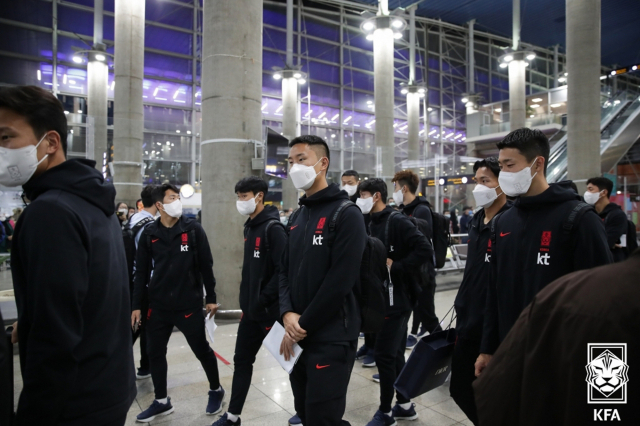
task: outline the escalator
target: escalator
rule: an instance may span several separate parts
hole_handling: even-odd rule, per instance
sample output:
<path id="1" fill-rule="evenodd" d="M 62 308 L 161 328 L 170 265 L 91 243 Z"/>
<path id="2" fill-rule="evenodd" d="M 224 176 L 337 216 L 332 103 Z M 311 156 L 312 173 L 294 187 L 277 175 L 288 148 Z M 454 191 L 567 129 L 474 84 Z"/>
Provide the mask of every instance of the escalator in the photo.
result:
<path id="1" fill-rule="evenodd" d="M 601 132 L 601 159 L 603 172 L 609 172 L 635 143 L 640 137 L 640 97 L 623 92 L 613 99 L 607 101 L 602 105 L 600 126 Z M 567 135 L 564 135 L 551 149 L 547 171 L 547 182 L 557 182 L 567 179 Z"/>

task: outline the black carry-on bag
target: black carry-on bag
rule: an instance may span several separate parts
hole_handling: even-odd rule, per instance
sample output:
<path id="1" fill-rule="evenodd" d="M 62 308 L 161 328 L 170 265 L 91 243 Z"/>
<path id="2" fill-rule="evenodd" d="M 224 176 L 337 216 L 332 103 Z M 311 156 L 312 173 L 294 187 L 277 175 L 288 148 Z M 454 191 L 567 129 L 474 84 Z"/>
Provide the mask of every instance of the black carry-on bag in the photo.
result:
<path id="1" fill-rule="evenodd" d="M 455 318 L 453 314 L 446 330 L 430 334 L 419 340 L 394 384 L 395 389 L 408 399 L 412 399 L 442 385 L 446 380 L 451 370 L 452 357 L 457 335 L 455 329 L 450 326 Z M 449 311 L 453 311 L 453 306 Z"/>
<path id="2" fill-rule="evenodd" d="M 0 314 L 0 325 L 2 323 L 5 334 L 0 337 L 6 342 L 2 345 L 3 349 L 8 349 L 6 355 L 8 355 L 5 360 L 4 355 L 0 352 L 0 426 L 11 426 L 14 422 L 14 400 L 13 353 L 11 339 L 11 333 L 14 327 L 10 327 L 4 330 L 4 323 L 1 321 L 2 317 Z"/>

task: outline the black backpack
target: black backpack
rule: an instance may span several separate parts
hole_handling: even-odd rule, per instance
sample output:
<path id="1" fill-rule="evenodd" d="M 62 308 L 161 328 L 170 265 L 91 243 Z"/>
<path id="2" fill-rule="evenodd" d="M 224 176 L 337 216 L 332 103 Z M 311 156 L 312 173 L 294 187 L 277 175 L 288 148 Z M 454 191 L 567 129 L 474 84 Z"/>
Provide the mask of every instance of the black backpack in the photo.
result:
<path id="1" fill-rule="evenodd" d="M 137 223 L 131 228 L 127 225 L 123 231 L 123 239 L 127 263 L 130 285 L 133 286 L 133 280 L 134 266 L 136 255 L 136 249 L 135 238 L 139 231 L 147 225 L 155 220 L 154 218 L 146 217 Z"/>
<path id="2" fill-rule="evenodd" d="M 449 220 L 445 216 L 430 209 L 432 217 L 433 229 L 432 244 L 435 255 L 435 268 L 443 268 L 446 262 L 448 249 L 451 243 L 451 239 L 449 229 Z"/>
<path id="3" fill-rule="evenodd" d="M 380 331 L 384 323 L 384 317 L 386 309 L 386 304 L 384 296 L 384 283 L 388 273 L 386 265 L 387 253 L 386 246 L 378 239 L 368 235 L 360 267 L 360 280 L 354 289 L 354 294 L 360 308 L 361 320 L 361 332 L 368 333 L 376 333 Z M 345 200 L 336 209 L 330 217 L 327 245 L 331 245 L 340 214 L 349 206 L 356 206 L 353 202 Z M 301 209 L 299 208 L 290 215 L 287 229 L 288 233 Z"/>
<path id="4" fill-rule="evenodd" d="M 630 256 L 638 247 L 636 228 L 636 225 L 632 221 L 628 220 L 627 240 L 626 245 L 627 243 L 627 252 Z"/>

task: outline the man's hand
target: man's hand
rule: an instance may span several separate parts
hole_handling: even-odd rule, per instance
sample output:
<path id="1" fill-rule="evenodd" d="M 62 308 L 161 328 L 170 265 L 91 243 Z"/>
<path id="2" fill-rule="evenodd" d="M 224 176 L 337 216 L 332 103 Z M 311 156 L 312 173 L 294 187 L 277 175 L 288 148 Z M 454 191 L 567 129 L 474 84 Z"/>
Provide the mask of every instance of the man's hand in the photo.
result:
<path id="1" fill-rule="evenodd" d="M 13 328 L 11 336 L 11 343 L 14 344 L 18 343 L 18 323 L 17 321 L 12 325 Z"/>
<path id="2" fill-rule="evenodd" d="M 480 354 L 477 359 L 475 363 L 475 377 L 479 377 L 483 371 L 488 365 L 491 359 L 492 359 L 492 355 L 488 354 Z"/>
<path id="3" fill-rule="evenodd" d="M 299 321 L 300 315 L 296 313 L 292 312 L 288 312 L 283 316 L 283 320 L 285 327 L 286 334 L 295 342 L 302 340 L 307 336 L 307 332 L 299 326 Z"/>
<path id="4" fill-rule="evenodd" d="M 281 343 L 280 351 L 280 355 L 284 355 L 285 361 L 289 361 L 291 358 L 295 356 L 295 352 L 294 351 L 293 346 L 295 342 L 286 334 L 285 335 Z"/>
<path id="5" fill-rule="evenodd" d="M 391 268 L 392 264 L 393 264 L 393 260 L 389 258 L 387 258 L 387 262 L 386 263 L 388 268 Z"/>
<path id="6" fill-rule="evenodd" d="M 218 307 L 220 305 L 213 303 L 215 304 L 206 304 L 206 306 L 207 318 L 211 318 L 213 316 L 217 313 Z"/>
<path id="7" fill-rule="evenodd" d="M 132 329 L 134 328 L 136 323 L 139 325 L 140 325 L 141 319 L 141 310 L 134 310 L 133 312 L 132 310 L 131 321 L 131 325 Z"/>

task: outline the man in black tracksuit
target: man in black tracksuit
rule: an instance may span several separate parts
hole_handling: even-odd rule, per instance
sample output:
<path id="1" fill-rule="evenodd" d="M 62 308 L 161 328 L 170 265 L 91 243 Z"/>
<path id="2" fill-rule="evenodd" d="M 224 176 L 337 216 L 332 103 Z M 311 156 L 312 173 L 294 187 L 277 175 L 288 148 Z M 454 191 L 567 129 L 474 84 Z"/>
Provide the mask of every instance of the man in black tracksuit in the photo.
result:
<path id="1" fill-rule="evenodd" d="M 523 128 L 511 132 L 498 145 L 501 171 L 499 177 L 500 189 L 508 196 L 517 197 L 512 208 L 494 218 L 495 230 L 492 235 L 491 278 L 488 290 L 483 333 L 480 354 L 476 363 L 476 377 L 482 372 L 500 343 L 504 339 L 522 311 L 540 290 L 555 279 L 574 271 L 611 263 L 612 259 L 602 222 L 593 209 L 584 207 L 576 216 L 570 231 L 568 220 L 570 215 L 575 213 L 581 198 L 570 188 L 568 182 L 548 184 L 545 177 L 546 167 L 549 155 L 549 143 L 545 135 L 538 130 Z"/>
<path id="2" fill-rule="evenodd" d="M 610 198 L 613 187 L 613 182 L 606 178 L 602 177 L 597 177 L 587 180 L 587 190 L 584 195 L 586 202 L 594 206 L 604 224 L 607 237 L 607 241 L 613 257 L 614 262 L 620 262 L 626 260 L 628 253 L 627 248 L 621 246 L 621 237 L 627 235 L 628 227 L 628 222 L 627 215 L 622 210 L 619 205 L 610 202 Z"/>
<path id="3" fill-rule="evenodd" d="M 408 320 L 415 302 L 411 294 L 416 294 L 408 288 L 417 285 L 416 278 L 411 272 L 419 269 L 422 264 L 431 261 L 433 254 L 429 241 L 407 217 L 387 206 L 384 201 L 387 197 L 387 187 L 384 180 L 375 178 L 362 182 L 359 188 L 361 199 L 373 198 L 373 205 L 371 215 L 370 234 L 384 242 L 388 252 L 387 267 L 389 268 L 390 280 L 385 283 L 386 287 L 385 296 L 386 308 L 384 325 L 376 337 L 375 358 L 380 378 L 380 407 L 367 426 L 388 426 L 396 424 L 396 419 L 413 420 L 418 417 L 413 404 L 400 393 L 396 391 L 397 403 L 392 409 L 391 405 L 394 392 L 394 384 L 405 363 L 405 353 Z"/>
<path id="4" fill-rule="evenodd" d="M 234 188 L 238 197 L 237 208 L 240 214 L 249 215 L 244 231 L 244 254 L 240 292 L 240 304 L 243 314 L 238 328 L 234 359 L 234 370 L 231 399 L 228 410 L 213 426 L 241 425 L 240 416 L 250 387 L 254 361 L 264 339 L 276 321 L 280 320 L 278 298 L 280 261 L 287 239 L 284 227 L 280 221 L 279 213 L 276 207 L 263 205 L 269 186 L 264 180 L 256 176 L 250 176 L 239 181 Z"/>
<path id="5" fill-rule="evenodd" d="M 479 211 L 474 214 L 469 225 L 469 240 L 464 275 L 454 303 L 457 317 L 456 324 L 457 339 L 452 360 L 450 390 L 451 395 L 456 403 L 474 424 L 479 424 L 474 399 L 472 384 L 476 378 L 474 364 L 480 353 L 480 348 L 488 283 L 490 279 L 492 249 L 490 235 L 490 221 L 497 214 L 510 208 L 511 204 L 507 202 L 506 197 L 499 189 L 498 178 L 500 170 L 497 158 L 491 157 L 476 162 L 474 167 L 476 187 L 474 194 Z"/>
<path id="6" fill-rule="evenodd" d="M 177 188 L 169 183 L 156 188 L 152 197 L 162 217 L 146 227 L 141 236 L 137 253 L 133 303 L 132 324 L 139 323 L 141 314 L 140 310 L 144 287 L 148 284 L 149 308 L 146 321 L 149 358 L 156 399 L 151 406 L 137 417 L 138 421 L 149 422 L 155 417 L 173 412 L 173 407 L 167 395 L 167 363 L 166 358 L 167 344 L 175 326 L 183 332 L 190 347 L 202 365 L 210 384 L 209 401 L 206 410 L 207 414 L 220 413 L 224 391 L 220 385 L 216 357 L 205 337 L 205 326 L 202 314 L 203 284 L 206 290 L 206 310 L 211 317 L 217 310 L 212 256 L 206 234 L 201 226 L 194 220 L 182 216 L 182 206 Z"/>
<path id="7" fill-rule="evenodd" d="M 433 239 L 433 221 L 431 211 L 431 206 L 424 196 L 416 196 L 419 184 L 419 177 L 409 169 L 396 173 L 393 179 L 395 194 L 402 194 L 402 213 L 408 216 L 424 220 L 428 223 L 429 230 L 430 234 L 425 237 Z M 430 288 L 424 288 L 420 295 L 418 302 L 413 311 L 413 318 L 411 331 L 407 341 L 407 347 L 412 348 L 417 342 L 417 336 L 435 332 L 442 330 L 435 312 L 435 307 L 434 298 L 436 286 L 435 277 L 435 260 L 433 271 L 434 277 L 430 282 Z M 394 195 L 396 202 L 400 200 L 400 196 Z M 422 323 L 422 329 L 419 328 Z"/>
<path id="8" fill-rule="evenodd" d="M 129 280 L 120 224 L 114 213 L 116 190 L 96 168 L 95 161 L 80 159 L 67 160 L 67 122 L 63 106 L 55 96 L 38 86 L 0 87 L 0 145 L 3 149 L 0 165 L 0 185 L 13 187 L 21 185 L 30 203 L 17 222 L 12 242 L 11 267 L 18 317 L 17 334 L 20 354 L 20 368 L 23 384 L 14 425 L 27 426 L 46 424 L 62 426 L 123 426 L 136 392 L 131 333 L 129 328 L 130 304 Z M 3 387 L 0 400 L 6 400 Z M 1 339 L 6 339 L 3 327 Z M 8 409 L 13 411 L 13 400 Z"/>
<path id="9" fill-rule="evenodd" d="M 306 193 L 300 200 L 300 209 L 289 219 L 289 239 L 283 255 L 280 276 L 280 308 L 286 332 L 281 349 L 287 359 L 291 352 L 293 343 L 297 342 L 304 349 L 290 376 L 296 411 L 305 426 L 321 425 L 326 426 L 346 424 L 342 419 L 345 410 L 347 389 L 355 358 L 356 346 L 361 323 L 360 312 L 353 290 L 359 280 L 360 266 L 367 238 L 361 211 L 352 205 L 343 208 L 334 230 L 329 229 L 332 215 L 340 205 L 348 201 L 348 195 L 335 184 L 328 185 L 326 175 L 329 165 L 329 149 L 325 142 L 317 136 L 301 136 L 290 141 L 289 161 L 292 165 L 290 173 L 294 186 Z"/>

